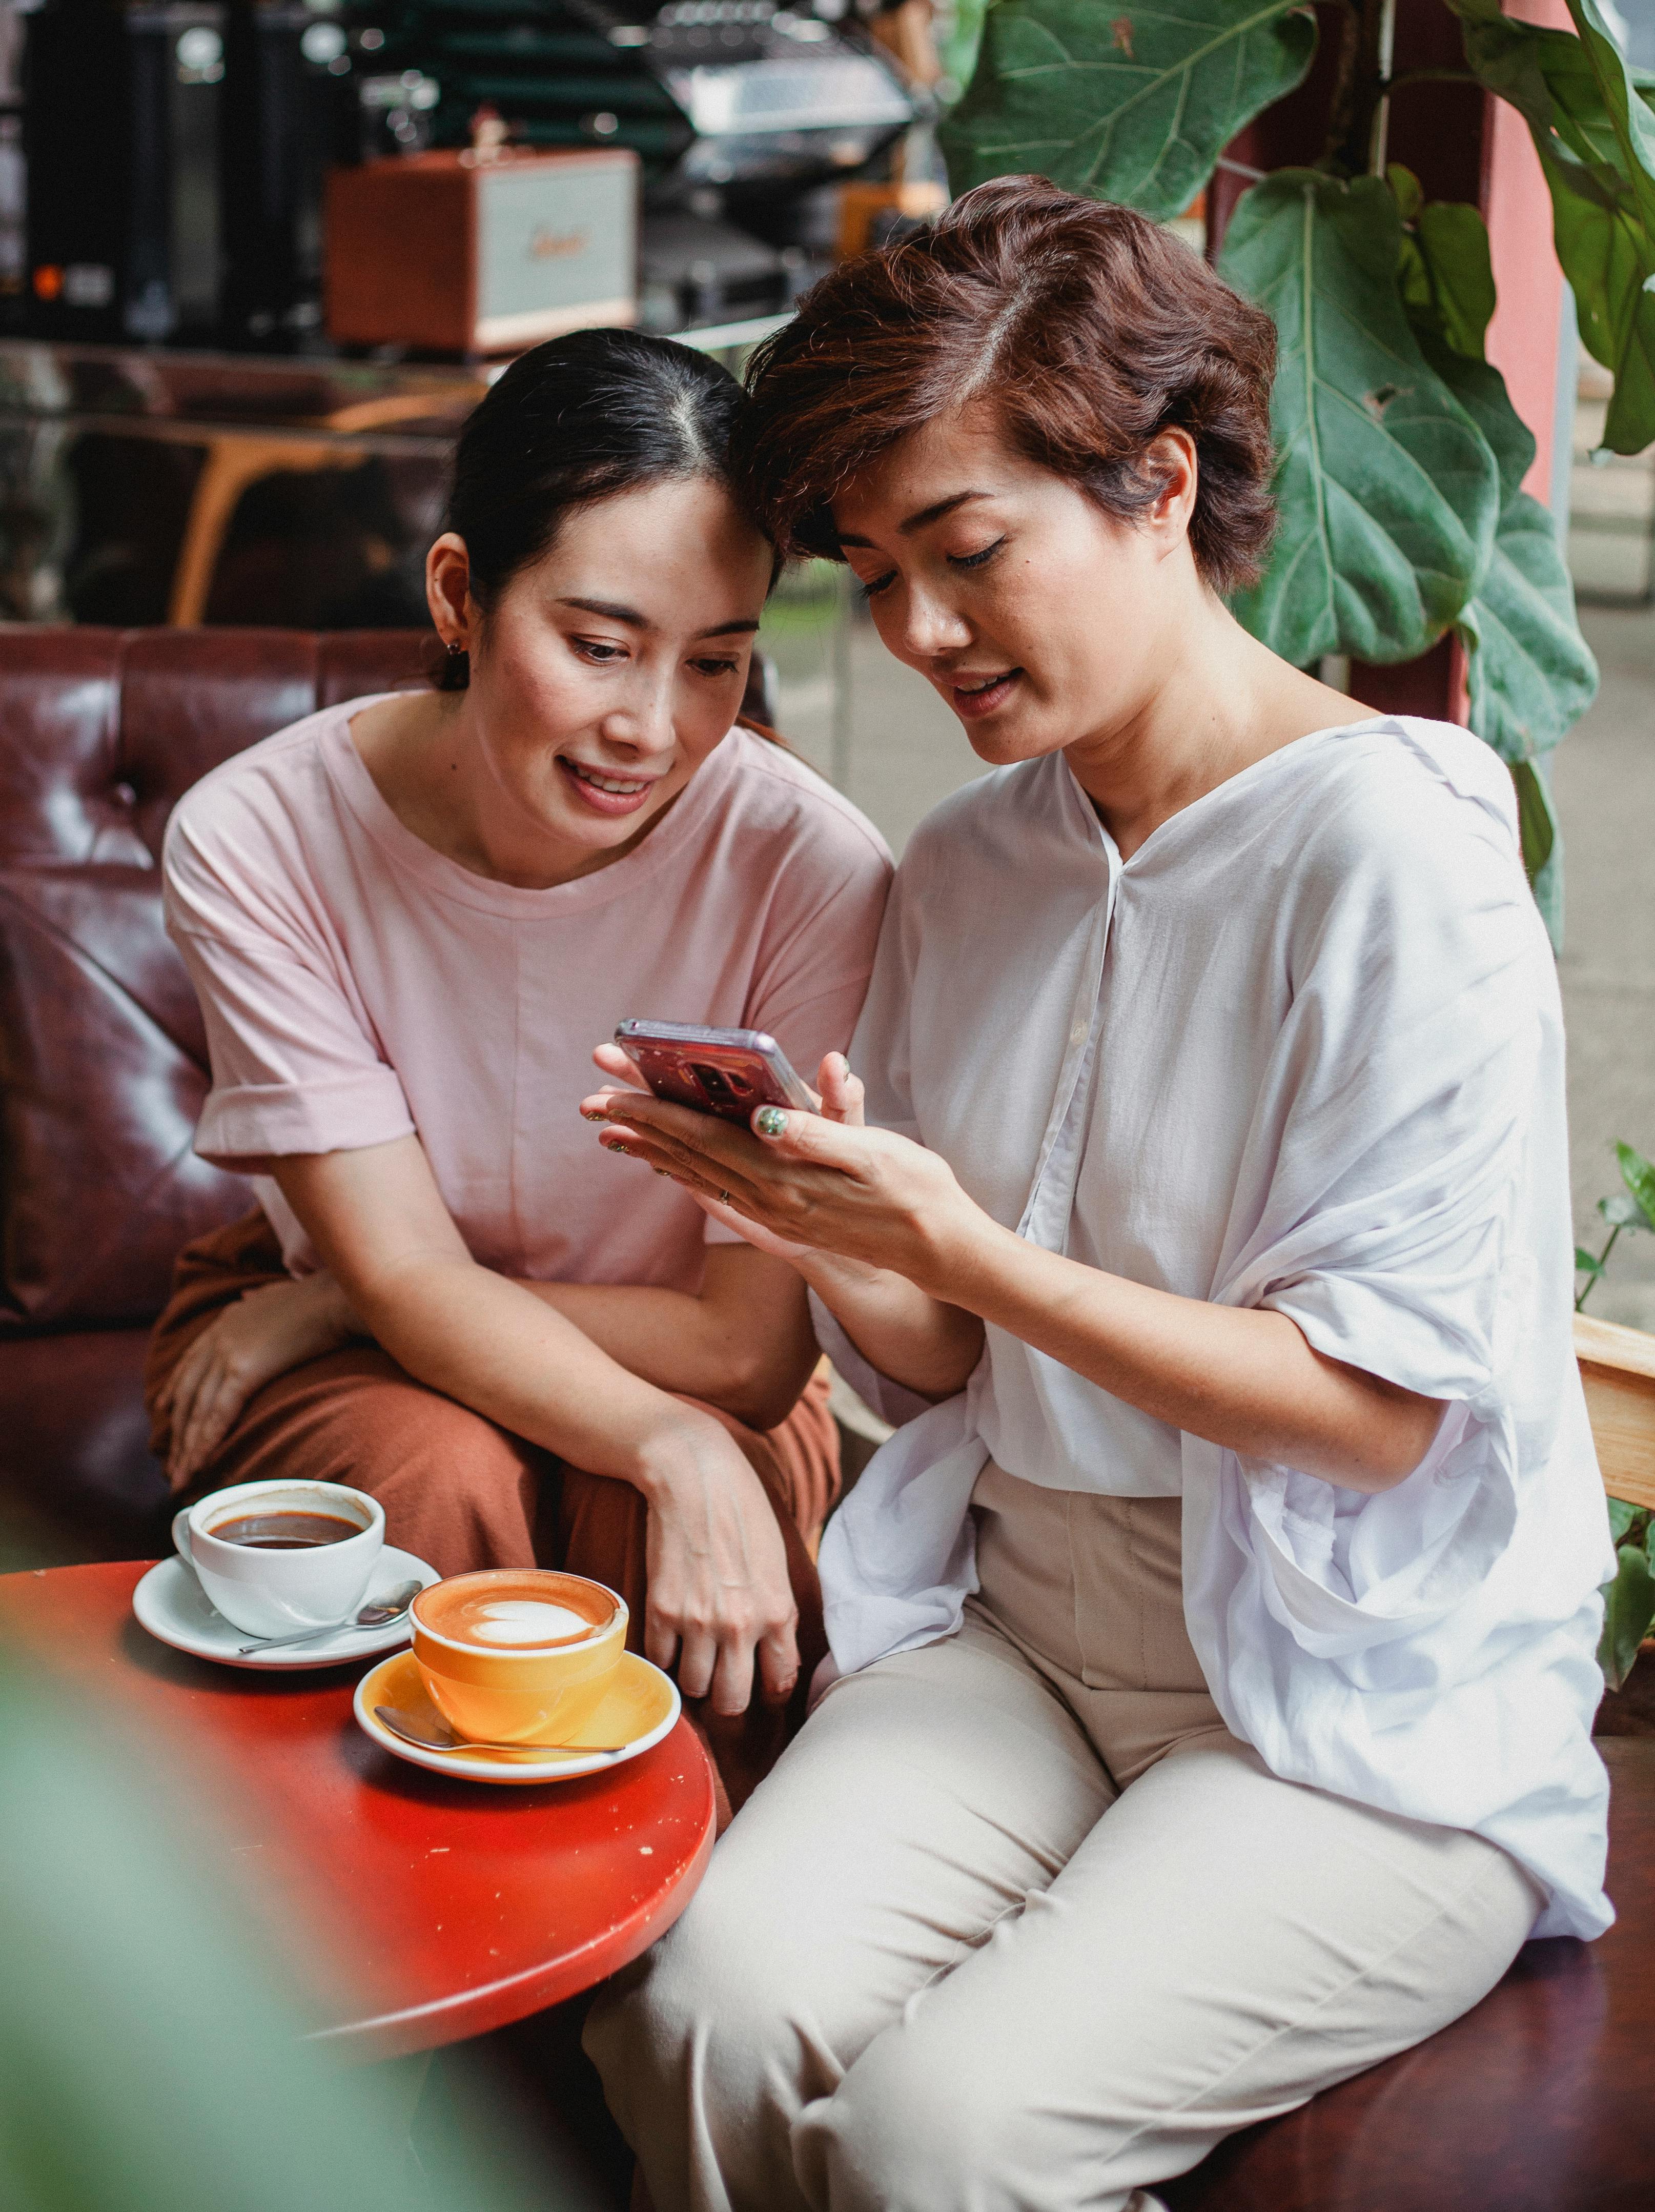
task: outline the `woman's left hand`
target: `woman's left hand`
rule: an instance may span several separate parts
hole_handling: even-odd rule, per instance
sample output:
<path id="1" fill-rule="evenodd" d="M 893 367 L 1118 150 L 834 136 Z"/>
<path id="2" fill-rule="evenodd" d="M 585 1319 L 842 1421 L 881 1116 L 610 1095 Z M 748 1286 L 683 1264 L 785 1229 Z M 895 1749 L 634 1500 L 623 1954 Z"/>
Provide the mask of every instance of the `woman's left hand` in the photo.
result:
<path id="1" fill-rule="evenodd" d="M 171 1436 L 167 1470 L 171 1489 L 180 1491 L 202 1472 L 257 1390 L 294 1367 L 339 1348 L 361 1333 L 360 1325 L 331 1275 L 321 1272 L 302 1279 L 277 1282 L 248 1291 L 221 1310 L 189 1346 L 174 1373 L 167 1404 Z"/>
<path id="2" fill-rule="evenodd" d="M 961 1190 L 946 1162 L 923 1146 L 893 1133 L 853 1126 L 797 1109 L 758 1109 L 750 1131 L 646 1094 L 610 1089 L 582 1101 L 582 1115 L 609 1125 L 598 1139 L 608 1150 L 627 1152 L 681 1183 L 704 1203 L 724 1206 L 743 1233 L 756 1229 L 755 1243 L 779 1243 L 899 1273 L 935 1296 L 946 1298 L 951 1267 L 984 1217 Z"/>

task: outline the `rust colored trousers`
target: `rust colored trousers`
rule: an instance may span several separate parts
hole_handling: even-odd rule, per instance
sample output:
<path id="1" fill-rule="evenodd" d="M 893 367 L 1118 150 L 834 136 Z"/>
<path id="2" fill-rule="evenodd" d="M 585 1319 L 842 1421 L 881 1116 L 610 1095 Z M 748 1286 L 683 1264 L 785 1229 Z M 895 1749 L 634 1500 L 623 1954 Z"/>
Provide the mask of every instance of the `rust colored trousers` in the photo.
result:
<path id="1" fill-rule="evenodd" d="M 554 1565 L 597 1579 L 621 1594 L 630 1609 L 629 1645 L 641 1650 L 646 1594 L 645 1501 L 628 1483 L 579 1470 L 415 1380 L 377 1346 L 358 1343 L 299 1366 L 256 1393 L 189 1496 L 239 1482 L 276 1479 L 340 1481 L 374 1495 L 385 1508 L 388 1540 L 427 1561 L 445 1576 L 488 1568 Z M 720 1777 L 720 1826 L 765 1775 L 802 1721 L 809 1677 L 826 1648 L 814 1555 L 822 1524 L 839 1491 L 838 1434 L 828 1409 L 826 1377 L 818 1372 L 786 1421 L 767 1433 L 749 1429 L 714 1406 L 703 1407 L 731 1434 L 761 1480 L 784 1536 L 798 1620 L 801 1672 L 793 1698 L 779 1710 L 755 1699 L 743 1717 L 716 1716 L 704 1698 L 684 1705 L 707 1744 Z M 151 1337 L 144 1382 L 153 1448 L 164 1462 L 171 1438 L 164 1402 L 175 1369 L 189 1345 L 226 1305 L 285 1274 L 276 1235 L 260 1212 L 186 1245 L 175 1265 L 173 1294 Z"/>

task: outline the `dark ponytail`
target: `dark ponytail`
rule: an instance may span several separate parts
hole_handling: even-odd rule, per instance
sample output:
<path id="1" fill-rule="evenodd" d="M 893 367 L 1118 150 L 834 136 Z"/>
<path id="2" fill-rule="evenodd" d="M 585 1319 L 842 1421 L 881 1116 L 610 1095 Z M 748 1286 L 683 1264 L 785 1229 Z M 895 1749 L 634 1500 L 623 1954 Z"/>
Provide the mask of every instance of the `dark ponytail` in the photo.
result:
<path id="1" fill-rule="evenodd" d="M 568 512 L 621 492 L 671 479 L 704 477 L 733 488 L 729 457 L 731 437 L 746 401 L 737 380 L 707 356 L 675 342 L 625 328 L 579 331 L 543 343 L 515 360 L 469 417 L 458 439 L 444 527 L 463 538 L 469 555 L 471 594 L 486 612 L 513 575 L 548 551 Z M 469 681 L 469 654 L 450 653 L 437 680 L 442 690 L 461 690 Z"/>

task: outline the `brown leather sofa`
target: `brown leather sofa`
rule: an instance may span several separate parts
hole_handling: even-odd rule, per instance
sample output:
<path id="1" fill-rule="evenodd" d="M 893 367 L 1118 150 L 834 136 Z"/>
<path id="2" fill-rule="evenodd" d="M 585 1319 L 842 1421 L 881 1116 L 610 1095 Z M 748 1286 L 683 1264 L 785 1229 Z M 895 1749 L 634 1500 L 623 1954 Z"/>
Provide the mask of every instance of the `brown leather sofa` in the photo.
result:
<path id="1" fill-rule="evenodd" d="M 421 679 L 433 655 L 429 633 L 56 629 L 0 629 L 0 1502 L 38 1557 L 145 1557 L 164 1549 L 165 1482 L 149 1450 L 139 1385 L 148 1328 L 167 1297 L 173 1255 L 188 1237 L 247 1209 L 246 1185 L 195 1158 L 190 1140 L 208 1083 L 205 1041 L 192 989 L 162 925 L 159 860 L 167 819 L 178 796 L 217 763 L 324 703 Z"/>
<path id="2" fill-rule="evenodd" d="M 189 1236 L 246 1209 L 246 1186 L 194 1159 L 190 1138 L 208 1084 L 204 1041 L 191 989 L 162 927 L 157 860 L 170 806 L 210 766 L 322 703 L 419 679 L 432 648 L 420 634 L 0 629 L 0 1510 L 47 1532 L 42 1558 L 150 1556 L 167 1549 L 165 1484 L 148 1448 L 139 1387 L 147 1327 L 166 1297 L 173 1253 Z M 1630 2212 L 1655 2200 L 1655 1735 L 1605 1743 L 1616 1784 L 1610 1886 L 1622 1922 L 1600 1944 L 1532 1943 L 1491 1996 L 1445 2033 L 1279 2120 L 1237 2137 L 1164 2193 L 1173 2212 Z"/>

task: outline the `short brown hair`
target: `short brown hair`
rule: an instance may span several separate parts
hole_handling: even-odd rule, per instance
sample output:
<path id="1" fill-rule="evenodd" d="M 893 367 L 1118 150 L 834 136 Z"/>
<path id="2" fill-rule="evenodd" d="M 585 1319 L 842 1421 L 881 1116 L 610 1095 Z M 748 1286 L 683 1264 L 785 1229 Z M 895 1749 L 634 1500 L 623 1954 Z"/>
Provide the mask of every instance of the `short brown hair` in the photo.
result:
<path id="1" fill-rule="evenodd" d="M 1106 513 L 1129 521 L 1153 504 L 1160 489 L 1143 453 L 1159 432 L 1179 426 L 1195 441 L 1200 473 L 1189 539 L 1202 576 L 1223 593 L 1258 575 L 1274 531 L 1269 396 L 1276 352 L 1274 325 L 1173 234 L 1127 208 L 1067 194 L 1040 178 L 998 179 L 964 194 L 932 228 L 838 267 L 803 296 L 795 319 L 757 349 L 748 374 L 754 404 L 737 435 L 737 462 L 765 529 L 782 554 L 841 556 L 828 508 L 844 484 L 904 436 L 965 403 L 988 401 L 1015 450 L 1082 488 Z"/>

